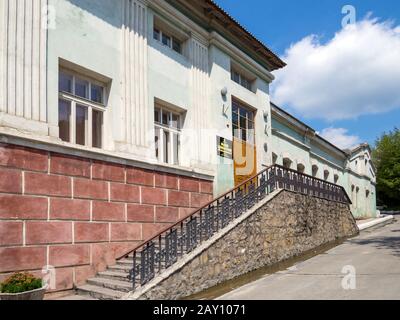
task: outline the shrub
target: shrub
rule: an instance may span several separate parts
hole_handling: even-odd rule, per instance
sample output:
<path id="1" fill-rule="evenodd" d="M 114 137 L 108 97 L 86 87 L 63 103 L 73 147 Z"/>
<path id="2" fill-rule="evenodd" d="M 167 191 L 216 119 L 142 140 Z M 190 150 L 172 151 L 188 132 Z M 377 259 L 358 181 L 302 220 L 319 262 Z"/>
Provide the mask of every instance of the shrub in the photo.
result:
<path id="1" fill-rule="evenodd" d="M 7 279 L 0 285 L 1 293 L 20 293 L 37 289 L 42 288 L 42 280 L 34 277 L 32 274 L 26 273 L 15 273 Z"/>

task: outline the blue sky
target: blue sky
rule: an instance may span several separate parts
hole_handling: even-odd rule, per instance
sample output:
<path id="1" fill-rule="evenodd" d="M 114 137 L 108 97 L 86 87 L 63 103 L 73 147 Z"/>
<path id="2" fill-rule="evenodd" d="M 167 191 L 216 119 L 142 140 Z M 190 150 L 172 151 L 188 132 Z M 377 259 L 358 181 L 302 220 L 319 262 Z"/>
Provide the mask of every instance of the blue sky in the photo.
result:
<path id="1" fill-rule="evenodd" d="M 314 57 L 319 55 L 321 47 L 328 46 L 323 52 L 324 58 L 330 55 L 335 48 L 343 46 L 352 34 L 356 34 L 360 39 L 364 34 L 373 42 L 376 37 L 381 38 L 380 31 L 387 35 L 387 43 L 378 44 L 384 52 L 397 50 L 400 46 L 392 48 L 393 39 L 400 44 L 400 32 L 396 27 L 400 25 L 400 0 L 354 0 L 350 1 L 334 0 L 282 0 L 278 1 L 264 0 L 216 0 L 216 2 L 277 54 L 281 57 L 285 57 L 286 50 L 310 35 L 318 35 L 318 45 L 314 45 L 312 40 L 306 42 L 305 52 L 311 51 Z M 383 61 L 388 61 L 387 71 L 395 69 L 396 73 L 392 74 L 385 79 L 386 66 L 382 67 L 381 74 L 378 68 L 373 68 L 370 73 L 358 70 L 353 65 L 359 65 L 361 69 L 370 64 L 365 59 L 374 60 L 379 51 L 370 57 L 365 57 L 363 52 L 368 51 L 360 41 L 359 47 L 355 46 L 350 53 L 343 55 L 343 59 L 332 57 L 333 62 L 340 66 L 341 75 L 346 79 L 346 72 L 350 72 L 349 77 L 359 84 L 359 91 L 352 94 L 351 85 L 347 85 L 347 89 L 340 88 L 340 99 L 334 89 L 338 87 L 334 81 L 331 89 L 332 99 L 338 101 L 348 101 L 352 104 L 342 108 L 340 114 L 324 117 L 307 105 L 305 97 L 296 97 L 296 92 L 281 91 L 278 101 L 289 101 L 281 106 L 310 125 L 318 131 L 323 132 L 330 128 L 340 128 L 345 135 L 351 137 L 358 142 L 367 142 L 374 144 L 376 138 L 384 131 L 389 131 L 396 126 L 400 127 L 400 82 L 398 86 L 398 94 L 393 90 L 387 89 L 387 80 L 390 88 L 390 76 L 395 82 L 400 71 L 400 54 L 396 65 L 396 58 L 392 63 L 391 58 L 382 57 Z M 346 5 L 352 5 L 356 10 L 357 22 L 364 20 L 369 12 L 372 18 L 379 18 L 378 22 L 371 22 L 357 31 L 345 33 L 331 46 L 327 45 L 342 28 L 342 8 Z M 273 85 L 287 87 L 295 79 L 290 78 L 302 68 L 296 66 L 295 71 L 290 71 L 283 77 L 283 83 Z M 301 63 L 296 55 L 297 50 L 286 56 L 293 64 Z M 362 108 L 363 104 L 368 104 L 368 95 L 364 96 L 360 88 L 364 88 L 365 93 L 369 92 L 374 101 L 371 106 Z M 372 88 L 364 78 L 374 74 L 379 74 Z M 321 82 L 321 75 L 315 73 L 308 80 L 312 86 L 312 81 Z M 382 23 L 389 20 L 393 22 L 392 26 L 388 28 L 381 26 L 377 27 L 374 23 Z M 380 100 L 389 110 L 379 109 Z M 356 75 L 364 75 L 363 79 L 358 79 Z M 332 72 L 331 78 L 336 78 L 336 73 Z M 349 61 L 347 67 L 344 60 Z M 319 90 L 317 82 L 315 90 Z M 393 30 L 398 31 L 393 36 Z M 382 60 L 377 65 L 382 65 Z M 378 83 L 382 83 L 381 89 Z"/>

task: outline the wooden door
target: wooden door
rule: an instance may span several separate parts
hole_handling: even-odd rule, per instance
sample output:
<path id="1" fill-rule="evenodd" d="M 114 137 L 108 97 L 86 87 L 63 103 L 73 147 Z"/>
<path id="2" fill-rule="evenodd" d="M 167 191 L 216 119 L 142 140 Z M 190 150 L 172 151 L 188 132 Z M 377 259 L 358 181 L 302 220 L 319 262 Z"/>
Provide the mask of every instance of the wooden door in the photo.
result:
<path id="1" fill-rule="evenodd" d="M 233 141 L 234 178 L 235 186 L 252 177 L 257 173 L 256 148 L 255 144 L 254 121 L 254 116 L 255 114 L 253 110 L 236 100 L 233 100 L 232 115 Z"/>

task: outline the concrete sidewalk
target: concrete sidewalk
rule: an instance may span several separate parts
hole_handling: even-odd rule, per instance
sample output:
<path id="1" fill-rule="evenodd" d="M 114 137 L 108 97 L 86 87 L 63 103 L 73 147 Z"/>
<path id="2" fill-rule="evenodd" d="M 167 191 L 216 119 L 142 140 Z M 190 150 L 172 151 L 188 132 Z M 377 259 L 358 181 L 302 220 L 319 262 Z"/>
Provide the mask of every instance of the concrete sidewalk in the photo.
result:
<path id="1" fill-rule="evenodd" d="M 222 300 L 252 299 L 256 300 L 279 299 L 327 299 L 331 300 L 342 299 L 393 299 L 400 300 L 400 221 L 394 217 L 393 223 L 365 230 L 359 236 L 345 242 L 341 245 L 311 259 L 298 264 L 286 270 L 262 278 L 237 289 L 218 298 Z M 354 290 L 350 289 L 352 284 L 356 285 Z M 355 271 L 354 277 L 350 272 Z"/>

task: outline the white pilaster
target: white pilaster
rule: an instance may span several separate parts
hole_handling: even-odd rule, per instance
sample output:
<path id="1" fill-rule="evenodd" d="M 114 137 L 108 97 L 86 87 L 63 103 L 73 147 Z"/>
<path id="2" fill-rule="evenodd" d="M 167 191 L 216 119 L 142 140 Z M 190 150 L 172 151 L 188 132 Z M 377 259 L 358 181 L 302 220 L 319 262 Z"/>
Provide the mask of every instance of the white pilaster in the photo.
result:
<path id="1" fill-rule="evenodd" d="M 144 2 L 135 0 L 125 0 L 124 11 L 123 42 L 123 59 L 124 63 L 123 72 L 123 93 L 125 125 L 125 139 L 128 144 L 145 147 L 148 143 L 147 135 L 149 130 L 149 116 L 147 64 L 148 59 L 147 54 L 147 7 Z"/>
<path id="2" fill-rule="evenodd" d="M 28 120 L 34 120 L 42 122 L 47 122 L 47 106 L 46 99 L 47 82 L 46 71 L 47 49 L 47 29 L 42 27 L 42 17 L 43 9 L 47 4 L 47 0 L 1 0 L 0 5 L 0 72 L 1 76 L 0 85 L 0 110 L 7 114 Z M 18 121 L 14 124 L 18 128 Z"/>

